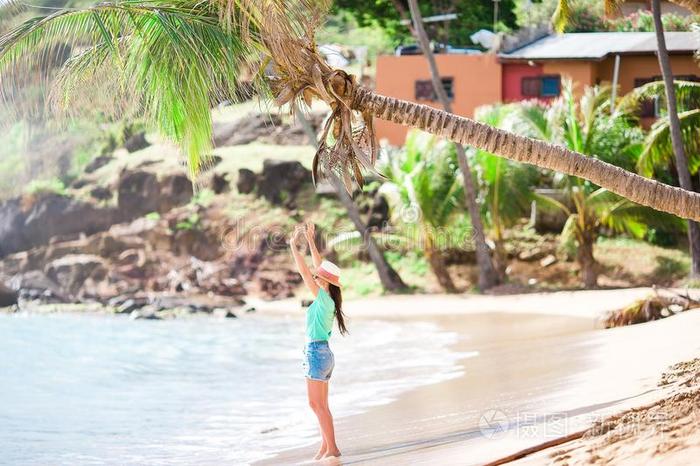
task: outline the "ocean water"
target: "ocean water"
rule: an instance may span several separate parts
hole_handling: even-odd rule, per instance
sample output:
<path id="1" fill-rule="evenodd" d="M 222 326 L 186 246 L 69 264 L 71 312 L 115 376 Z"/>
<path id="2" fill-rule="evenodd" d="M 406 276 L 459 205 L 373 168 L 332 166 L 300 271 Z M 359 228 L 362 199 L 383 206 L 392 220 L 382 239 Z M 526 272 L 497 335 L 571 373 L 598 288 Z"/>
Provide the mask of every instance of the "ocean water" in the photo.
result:
<path id="1" fill-rule="evenodd" d="M 63 314 L 42 315 L 36 314 L 0 315 L 0 464 L 35 465 L 146 465 L 247 464 L 281 450 L 309 444 L 318 438 L 315 419 L 308 407 L 301 363 L 303 344 L 303 313 L 297 317 L 246 315 L 239 319 L 198 318 L 162 321 L 137 321 L 111 316 Z M 458 376 L 462 372 L 457 361 L 466 355 L 450 350 L 458 335 L 438 329 L 433 323 L 351 320 L 349 337 L 332 336 L 331 345 L 337 359 L 330 391 L 330 404 L 336 418 L 353 414 L 390 401 L 409 388 Z"/>

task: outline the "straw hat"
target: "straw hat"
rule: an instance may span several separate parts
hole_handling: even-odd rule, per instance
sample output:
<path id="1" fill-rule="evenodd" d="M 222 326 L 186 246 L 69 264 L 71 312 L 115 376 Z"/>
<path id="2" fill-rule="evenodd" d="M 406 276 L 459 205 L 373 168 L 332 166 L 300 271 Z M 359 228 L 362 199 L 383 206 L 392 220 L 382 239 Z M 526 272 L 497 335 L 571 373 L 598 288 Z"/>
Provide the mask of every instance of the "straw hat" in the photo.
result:
<path id="1" fill-rule="evenodd" d="M 336 286 L 341 287 L 340 280 L 340 270 L 338 266 L 331 262 L 326 260 L 323 260 L 320 265 L 317 269 L 315 275 L 331 284 Z"/>

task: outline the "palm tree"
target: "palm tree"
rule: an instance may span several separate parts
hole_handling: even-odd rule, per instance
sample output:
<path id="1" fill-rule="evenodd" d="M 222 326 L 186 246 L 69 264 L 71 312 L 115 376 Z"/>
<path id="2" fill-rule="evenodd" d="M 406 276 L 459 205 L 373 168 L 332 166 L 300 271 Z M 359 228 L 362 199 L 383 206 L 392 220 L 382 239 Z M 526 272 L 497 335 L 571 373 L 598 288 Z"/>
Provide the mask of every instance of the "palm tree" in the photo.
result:
<path id="1" fill-rule="evenodd" d="M 587 88 L 578 103 L 573 96 L 571 81 L 564 83 L 562 96 L 546 108 L 536 105 L 524 105 L 521 113 L 522 121 L 530 126 L 531 133 L 565 145 L 574 150 L 627 168 L 634 167 L 642 148 L 641 141 L 643 136 L 640 129 L 631 126 L 631 116 L 620 111 L 614 111 L 610 116 L 610 88 L 598 87 Z M 542 205 L 556 208 L 565 213 L 567 218 L 561 237 L 562 243 L 576 242 L 576 259 L 580 267 L 582 283 L 587 287 L 596 287 L 599 267 L 594 255 L 594 245 L 602 226 L 616 232 L 623 232 L 638 238 L 643 238 L 649 225 L 667 225 L 674 222 L 673 218 L 641 206 L 577 177 L 565 176 L 555 178 L 555 183 L 565 194 L 565 202 L 542 196 L 536 196 Z"/>
<path id="2" fill-rule="evenodd" d="M 681 188 L 688 191 L 694 191 L 688 166 L 688 161 L 682 139 L 681 126 L 676 105 L 676 99 L 673 75 L 667 50 L 661 13 L 660 0 L 651 0 L 651 8 L 657 42 L 657 54 L 665 89 L 670 133 L 673 150 L 676 162 L 676 167 Z M 691 259 L 691 276 L 700 278 L 700 225 L 697 218 L 691 218 L 688 223 L 688 231 Z M 569 4 L 570 0 L 559 0 L 553 19 L 554 25 L 558 31 L 562 31 L 568 20 Z M 624 0 L 604 0 L 606 14 L 613 13 Z M 679 5 L 688 7 L 694 2 L 693 12 L 699 10 L 698 1 L 676 1 Z"/>
<path id="3" fill-rule="evenodd" d="M 455 219 L 463 196 L 463 184 L 460 178 L 455 146 L 445 141 L 419 131 L 413 131 L 408 133 L 404 149 L 391 154 L 382 169 L 389 181 L 386 191 L 392 191 L 399 196 L 388 196 L 393 204 L 400 207 L 403 212 L 410 212 L 412 215 L 404 215 L 410 227 L 416 226 L 418 238 L 430 267 L 442 288 L 449 292 L 457 291 L 448 271 L 441 250 L 450 239 L 445 237 L 446 229 Z"/>
<path id="4" fill-rule="evenodd" d="M 500 274 L 504 273 L 506 266 L 505 239 L 505 229 L 511 226 L 528 213 L 533 199 L 532 188 L 539 176 L 535 167 L 510 161 L 485 151 L 472 149 L 469 154 L 477 174 L 476 178 L 479 185 L 480 196 L 483 200 L 482 208 L 485 221 L 488 226 L 495 245 L 495 263 Z M 505 104 L 477 108 L 475 118 L 491 126 L 508 130 L 517 131 L 521 129 L 515 127 L 518 121 L 517 114 L 526 104 Z"/>
<path id="5" fill-rule="evenodd" d="M 479 289 L 484 290 L 497 285 L 500 280 L 500 276 L 493 264 L 485 235 L 479 207 L 477 203 L 473 178 L 466 155 L 464 147 L 457 143 L 455 146 L 464 184 L 465 201 L 468 208 L 473 230 L 473 236 L 476 252 L 476 257 L 479 268 Z M 434 91 L 445 112 L 452 113 L 451 104 L 444 90 L 435 58 L 432 52 L 427 34 L 424 28 L 422 16 L 416 0 L 408 0 L 413 26 L 411 30 L 415 35 L 428 62 Z"/>
<path id="6" fill-rule="evenodd" d="M 658 46 L 658 58 L 664 83 L 666 88 L 666 101 L 672 146 L 675 157 L 680 186 L 686 190 L 693 191 L 693 186 L 681 131 L 681 125 L 678 114 L 674 82 L 668 52 L 666 46 L 663 25 L 661 17 L 660 0 L 652 0 L 652 10 Z M 688 234 L 691 258 L 691 276 L 696 278 L 700 277 L 700 223 L 693 221 L 688 221 Z"/>
<path id="7" fill-rule="evenodd" d="M 248 72 L 261 94 L 273 94 L 277 105 L 320 98 L 330 105 L 333 113 L 325 130 L 316 159 L 315 174 L 333 169 L 347 185 L 353 178 L 362 183 L 362 166 L 371 171 L 378 152 L 373 129 L 373 118 L 385 119 L 511 159 L 583 178 L 638 203 L 700 222 L 700 194 L 654 181 L 602 161 L 553 144 L 524 137 L 437 109 L 380 95 L 356 84 L 354 76 L 328 66 L 317 51 L 313 37 L 329 6 L 326 0 L 228 0 L 212 1 L 174 0 L 124 0 L 76 10 L 65 10 L 27 21 L 0 38 L 0 100 L 11 103 L 11 91 L 25 71 L 34 70 L 46 59 L 47 46 L 58 42 L 75 44 L 80 51 L 65 62 L 50 91 L 54 109 L 84 110 L 95 107 L 102 100 L 108 100 L 115 114 L 141 115 L 180 146 L 194 177 L 211 150 L 212 122 L 209 107 L 218 101 L 235 99 L 238 85 Z M 264 76 L 269 64 L 274 71 L 273 77 Z M 352 125 L 358 115 L 364 124 Z"/>
<path id="8" fill-rule="evenodd" d="M 697 174 L 700 168 L 700 83 L 685 81 L 675 81 L 674 83 L 684 148 L 688 157 L 688 165 L 691 175 Z M 638 172 L 649 177 L 653 176 L 658 169 L 665 169 L 674 164 L 674 152 L 671 138 L 670 121 L 667 115 L 662 114 L 654 123 L 645 140 L 644 148 L 637 165 Z M 665 97 L 665 84 L 661 82 L 652 82 L 635 89 L 622 98 L 620 106 L 635 111 L 643 101 L 652 100 L 662 101 Z"/>

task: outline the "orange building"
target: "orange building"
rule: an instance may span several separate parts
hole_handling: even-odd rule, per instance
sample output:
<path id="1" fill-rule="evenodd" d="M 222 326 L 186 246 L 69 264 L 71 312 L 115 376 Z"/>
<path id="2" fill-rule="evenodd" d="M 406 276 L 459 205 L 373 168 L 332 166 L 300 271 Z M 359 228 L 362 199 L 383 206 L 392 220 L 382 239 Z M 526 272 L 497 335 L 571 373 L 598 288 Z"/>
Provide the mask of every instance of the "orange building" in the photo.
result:
<path id="1" fill-rule="evenodd" d="M 532 99 L 550 99 L 560 95 L 562 78 L 574 81 L 574 91 L 579 94 L 586 86 L 614 83 L 616 63 L 618 91 L 623 94 L 647 82 L 660 79 L 660 71 L 656 54 L 656 41 L 654 33 L 571 33 L 544 37 L 508 53 L 473 55 L 436 55 L 437 64 L 446 90 L 453 101 L 453 112 L 465 116 L 472 117 L 476 108 L 481 105 Z M 382 56 L 378 58 L 376 88 L 378 93 L 430 105 L 440 106 L 434 99 L 427 62 L 422 55 L 414 56 Z M 669 32 L 665 35 L 675 79 L 700 80 L 700 71 L 693 55 L 700 47 L 692 33 L 680 32 Z M 386 138 L 391 144 L 398 145 L 403 143 L 407 129 L 391 123 L 376 120 L 378 138 Z M 643 117 L 653 117 L 655 110 L 652 105 L 643 110 Z"/>

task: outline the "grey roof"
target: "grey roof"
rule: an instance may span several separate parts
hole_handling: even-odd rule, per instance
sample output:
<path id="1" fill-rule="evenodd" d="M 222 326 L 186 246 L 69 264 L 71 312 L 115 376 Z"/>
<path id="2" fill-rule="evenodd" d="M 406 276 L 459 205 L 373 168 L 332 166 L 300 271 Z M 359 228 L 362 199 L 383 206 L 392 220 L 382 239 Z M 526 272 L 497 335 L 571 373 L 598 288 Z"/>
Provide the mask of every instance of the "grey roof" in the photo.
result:
<path id="1" fill-rule="evenodd" d="M 634 54 L 655 53 L 657 46 L 654 32 L 601 32 L 599 33 L 569 33 L 557 35 L 550 35 L 508 53 L 500 53 L 499 57 L 503 59 L 532 60 L 565 59 L 577 59 L 600 60 L 611 54 Z M 700 48 L 700 43 L 696 35 L 691 32 L 665 32 L 668 51 L 672 53 L 691 53 Z"/>

